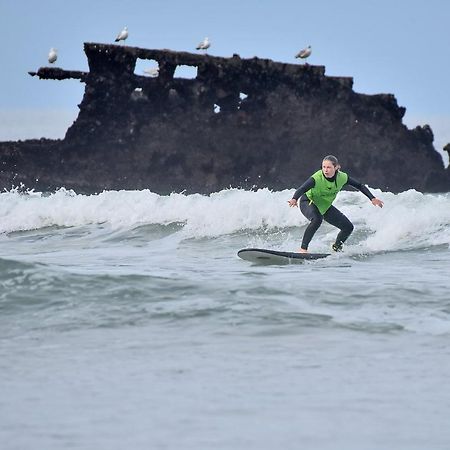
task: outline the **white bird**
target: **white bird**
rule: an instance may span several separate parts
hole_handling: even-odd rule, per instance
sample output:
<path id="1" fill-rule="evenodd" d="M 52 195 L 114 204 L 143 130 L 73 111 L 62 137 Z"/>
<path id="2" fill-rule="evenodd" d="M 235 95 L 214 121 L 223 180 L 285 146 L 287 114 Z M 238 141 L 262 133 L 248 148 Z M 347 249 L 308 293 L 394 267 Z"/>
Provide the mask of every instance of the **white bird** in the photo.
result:
<path id="1" fill-rule="evenodd" d="M 199 43 L 197 47 L 195 48 L 198 50 L 205 50 L 205 51 L 209 48 L 211 44 L 208 37 L 205 37 L 203 41 Z"/>
<path id="2" fill-rule="evenodd" d="M 151 67 L 153 68 L 148 68 L 143 70 L 144 74 L 148 75 L 151 77 L 157 77 L 159 74 L 159 67 Z"/>
<path id="3" fill-rule="evenodd" d="M 297 55 L 294 57 L 304 59 L 308 58 L 311 54 L 312 53 L 312 49 L 310 45 L 308 45 L 308 47 L 299 51 Z"/>
<path id="4" fill-rule="evenodd" d="M 54 63 L 57 59 L 57 49 L 53 48 L 51 48 L 48 55 L 48 62 L 50 63 Z"/>
<path id="5" fill-rule="evenodd" d="M 128 29 L 126 25 L 121 32 L 120 32 L 115 40 L 115 42 L 118 42 L 122 40 L 125 41 L 127 39 L 128 35 Z"/>

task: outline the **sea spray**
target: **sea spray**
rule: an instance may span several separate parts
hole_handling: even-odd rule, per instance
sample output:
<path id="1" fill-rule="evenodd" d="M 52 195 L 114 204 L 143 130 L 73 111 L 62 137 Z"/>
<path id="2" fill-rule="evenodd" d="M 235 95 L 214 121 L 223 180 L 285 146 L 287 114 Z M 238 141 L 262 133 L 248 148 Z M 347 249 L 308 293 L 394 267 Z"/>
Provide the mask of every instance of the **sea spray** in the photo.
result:
<path id="1" fill-rule="evenodd" d="M 274 191 L 263 189 L 255 191 L 228 189 L 208 195 L 175 193 L 165 196 L 159 195 L 148 190 L 136 191 L 107 191 L 94 195 L 83 195 L 62 189 L 54 193 L 46 194 L 37 192 L 21 193 L 13 191 L 0 194 L 0 233 L 41 229 L 48 227 L 77 227 L 100 224 L 112 231 L 128 230 L 151 224 L 164 225 L 177 224 L 176 230 L 182 239 L 197 238 L 212 238 L 233 234 L 247 234 L 252 237 L 254 245 L 259 242 L 268 245 L 273 241 L 282 250 L 293 250 L 299 245 L 304 228 L 308 222 L 298 208 L 289 208 L 287 202 L 291 197 L 294 190 Z M 349 252 L 385 251 L 450 244 L 450 194 L 423 194 L 413 190 L 397 194 L 372 190 L 375 194 L 385 202 L 384 208 L 375 208 L 362 193 L 345 191 L 339 194 L 334 204 L 355 224 L 355 231 L 345 246 Z M 311 243 L 317 251 L 326 249 L 335 237 L 337 229 L 324 222 Z"/>

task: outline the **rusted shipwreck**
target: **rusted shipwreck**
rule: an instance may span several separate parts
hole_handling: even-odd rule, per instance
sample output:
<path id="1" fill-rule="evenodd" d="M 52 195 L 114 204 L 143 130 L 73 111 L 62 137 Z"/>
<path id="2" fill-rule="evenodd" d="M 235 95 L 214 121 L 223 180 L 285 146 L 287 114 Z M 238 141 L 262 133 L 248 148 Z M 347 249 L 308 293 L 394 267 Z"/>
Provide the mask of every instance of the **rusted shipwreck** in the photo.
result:
<path id="1" fill-rule="evenodd" d="M 391 94 L 367 95 L 353 92 L 353 78 L 325 76 L 325 66 L 285 63 L 259 58 L 242 59 L 237 54 L 229 58 L 172 51 L 93 43 L 85 43 L 84 48 L 89 62 L 89 72 L 71 71 L 55 68 L 43 68 L 29 74 L 52 80 L 78 79 L 86 85 L 78 117 L 62 140 L 36 140 L 0 143 L 0 185 L 7 189 L 19 184 L 44 191 L 65 187 L 79 192 L 90 193 L 111 189 L 148 189 L 163 194 L 182 191 L 208 193 L 231 187 L 251 188 L 268 187 L 276 190 L 295 187 L 315 170 L 324 154 L 337 154 L 345 169 L 370 186 L 396 192 L 412 188 L 425 192 L 450 191 L 450 172 L 433 146 L 433 133 L 428 125 L 410 130 L 401 122 L 405 111 Z M 134 73 L 138 59 L 153 61 L 158 67 L 158 77 L 150 77 Z M 175 77 L 177 66 L 196 67 L 196 77 L 188 79 Z"/>

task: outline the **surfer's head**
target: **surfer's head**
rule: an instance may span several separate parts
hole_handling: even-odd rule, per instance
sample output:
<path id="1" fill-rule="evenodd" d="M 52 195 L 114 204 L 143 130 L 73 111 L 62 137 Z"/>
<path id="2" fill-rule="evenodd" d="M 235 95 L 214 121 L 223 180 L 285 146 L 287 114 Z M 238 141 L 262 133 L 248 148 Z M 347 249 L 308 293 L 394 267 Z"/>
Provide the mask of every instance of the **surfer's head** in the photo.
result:
<path id="1" fill-rule="evenodd" d="M 340 168 L 341 167 L 336 157 L 332 155 L 327 155 L 329 156 L 324 157 L 322 163 L 322 171 L 326 178 L 332 178 L 335 174 Z"/>

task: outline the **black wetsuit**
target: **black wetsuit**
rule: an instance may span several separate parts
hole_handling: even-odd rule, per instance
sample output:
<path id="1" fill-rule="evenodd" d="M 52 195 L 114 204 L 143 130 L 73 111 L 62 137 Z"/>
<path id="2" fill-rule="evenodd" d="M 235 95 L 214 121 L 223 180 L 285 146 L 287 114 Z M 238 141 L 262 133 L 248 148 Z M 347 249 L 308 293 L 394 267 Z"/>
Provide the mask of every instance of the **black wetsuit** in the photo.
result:
<path id="1" fill-rule="evenodd" d="M 310 242 L 315 233 L 320 226 L 323 220 L 340 229 L 340 231 L 336 239 L 335 245 L 337 249 L 341 248 L 344 243 L 353 231 L 354 227 L 348 218 L 336 208 L 332 206 L 322 215 L 319 211 L 316 205 L 312 203 L 305 193 L 315 186 L 315 180 L 311 177 L 299 188 L 295 192 L 293 198 L 297 200 L 300 199 L 300 209 L 303 214 L 310 222 L 304 233 L 301 248 L 307 250 Z M 366 186 L 349 176 L 347 182 L 344 186 L 351 186 L 359 190 L 371 200 L 375 198 Z M 328 181 L 335 181 L 337 173 L 331 178 L 327 178 Z"/>

